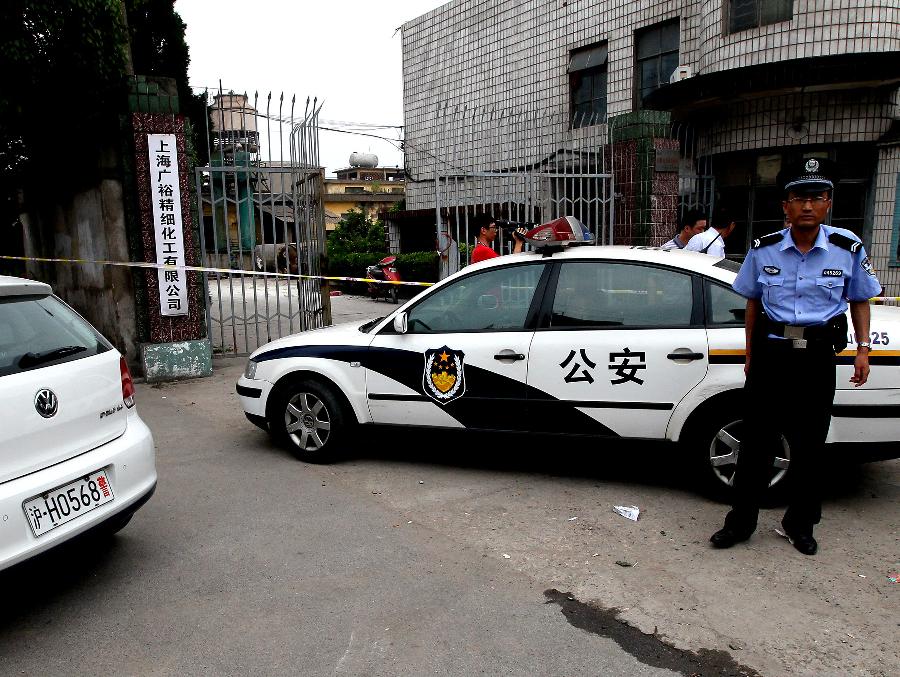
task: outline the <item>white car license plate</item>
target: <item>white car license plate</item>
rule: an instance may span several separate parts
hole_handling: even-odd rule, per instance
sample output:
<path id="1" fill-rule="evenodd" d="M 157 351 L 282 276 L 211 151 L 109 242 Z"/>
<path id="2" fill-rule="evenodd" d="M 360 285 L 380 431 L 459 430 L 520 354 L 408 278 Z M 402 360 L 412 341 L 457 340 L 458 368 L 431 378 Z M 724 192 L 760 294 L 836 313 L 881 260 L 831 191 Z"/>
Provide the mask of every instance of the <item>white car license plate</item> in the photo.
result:
<path id="1" fill-rule="evenodd" d="M 97 470 L 77 480 L 29 499 L 23 503 L 23 508 L 33 533 L 37 537 L 73 520 L 90 511 L 115 499 L 112 488 L 105 471 Z"/>

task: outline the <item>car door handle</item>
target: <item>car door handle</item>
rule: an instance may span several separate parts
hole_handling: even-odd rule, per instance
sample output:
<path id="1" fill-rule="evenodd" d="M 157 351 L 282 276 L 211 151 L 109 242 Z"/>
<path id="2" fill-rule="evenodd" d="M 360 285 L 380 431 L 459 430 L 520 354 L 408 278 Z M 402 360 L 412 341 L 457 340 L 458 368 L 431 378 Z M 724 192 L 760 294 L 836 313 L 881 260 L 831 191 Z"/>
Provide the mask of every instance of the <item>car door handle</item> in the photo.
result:
<path id="1" fill-rule="evenodd" d="M 502 361 L 504 360 L 515 361 L 524 360 L 526 355 L 519 353 L 515 353 L 511 352 L 501 352 L 494 355 L 494 359 Z"/>
<path id="2" fill-rule="evenodd" d="M 703 359 L 706 356 L 702 353 L 692 352 L 674 352 L 668 354 L 667 358 L 671 360 L 685 360 L 690 361 Z"/>

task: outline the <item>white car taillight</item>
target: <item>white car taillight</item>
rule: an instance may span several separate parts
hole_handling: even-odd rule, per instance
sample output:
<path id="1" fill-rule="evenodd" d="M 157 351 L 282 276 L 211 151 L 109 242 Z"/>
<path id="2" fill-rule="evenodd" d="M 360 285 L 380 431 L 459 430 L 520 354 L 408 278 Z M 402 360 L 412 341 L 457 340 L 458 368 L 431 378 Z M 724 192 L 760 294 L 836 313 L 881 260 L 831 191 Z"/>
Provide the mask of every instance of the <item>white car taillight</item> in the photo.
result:
<path id="1" fill-rule="evenodd" d="M 120 357 L 120 369 L 123 401 L 126 407 L 131 408 L 135 405 L 134 401 L 135 387 L 124 357 Z"/>

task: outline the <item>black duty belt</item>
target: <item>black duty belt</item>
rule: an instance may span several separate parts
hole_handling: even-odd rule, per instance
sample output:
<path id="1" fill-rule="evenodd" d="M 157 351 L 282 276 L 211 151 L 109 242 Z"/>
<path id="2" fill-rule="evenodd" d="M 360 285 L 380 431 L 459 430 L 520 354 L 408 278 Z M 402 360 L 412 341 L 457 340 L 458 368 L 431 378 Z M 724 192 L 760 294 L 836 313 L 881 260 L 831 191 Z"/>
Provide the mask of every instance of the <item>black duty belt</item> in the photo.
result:
<path id="1" fill-rule="evenodd" d="M 791 339 L 794 348 L 806 348 L 808 342 L 833 344 L 837 334 L 843 335 L 846 331 L 846 316 L 842 314 L 826 320 L 826 324 L 806 326 L 796 326 L 774 321 L 765 316 L 761 317 L 763 324 L 763 330 L 766 336 L 776 336 Z"/>

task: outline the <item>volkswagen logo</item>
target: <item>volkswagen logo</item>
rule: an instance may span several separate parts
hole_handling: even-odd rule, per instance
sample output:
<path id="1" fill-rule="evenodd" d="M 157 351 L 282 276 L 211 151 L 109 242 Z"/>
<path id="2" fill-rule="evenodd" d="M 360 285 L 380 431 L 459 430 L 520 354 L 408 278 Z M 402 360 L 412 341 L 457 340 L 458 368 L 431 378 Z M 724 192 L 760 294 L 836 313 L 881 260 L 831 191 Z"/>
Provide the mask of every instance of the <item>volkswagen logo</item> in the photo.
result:
<path id="1" fill-rule="evenodd" d="M 49 389 L 45 388 L 38 391 L 35 396 L 34 403 L 36 411 L 44 418 L 51 418 L 58 412 L 58 399 L 54 392 Z"/>

